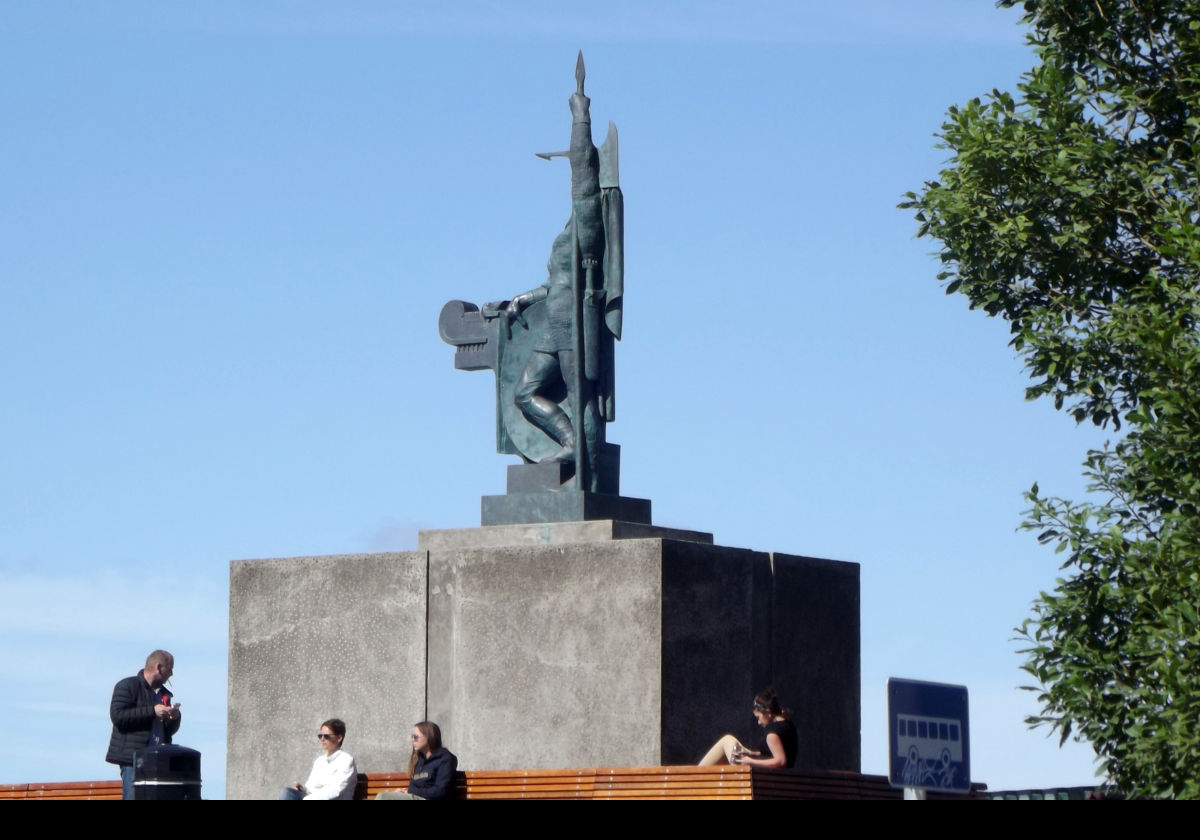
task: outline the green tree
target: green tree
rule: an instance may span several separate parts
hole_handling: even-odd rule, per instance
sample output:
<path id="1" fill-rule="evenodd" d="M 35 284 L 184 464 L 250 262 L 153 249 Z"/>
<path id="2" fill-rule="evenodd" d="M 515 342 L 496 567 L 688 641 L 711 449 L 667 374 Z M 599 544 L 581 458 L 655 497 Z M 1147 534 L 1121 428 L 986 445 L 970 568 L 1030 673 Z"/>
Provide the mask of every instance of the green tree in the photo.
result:
<path id="1" fill-rule="evenodd" d="M 970 306 L 1005 319 L 1032 381 L 1027 398 L 1047 397 L 1075 418 L 1124 432 L 1116 444 L 1088 454 L 1084 467 L 1093 491 L 1083 504 L 1042 496 L 1034 483 L 1025 527 L 1066 555 L 1056 589 L 1040 595 L 1019 631 L 1029 642 L 1024 669 L 1037 680 L 1043 714 L 1029 720 L 1091 743 L 1111 780 L 1129 794 L 1200 798 L 1200 396 L 1200 0 L 1026 0 L 1021 4 L 1040 63 L 1021 78 L 1016 95 L 999 91 L 950 110 L 939 137 L 953 155 L 941 174 L 900 206 L 915 210 L 920 235 L 938 239 L 947 293 L 966 295 Z"/>

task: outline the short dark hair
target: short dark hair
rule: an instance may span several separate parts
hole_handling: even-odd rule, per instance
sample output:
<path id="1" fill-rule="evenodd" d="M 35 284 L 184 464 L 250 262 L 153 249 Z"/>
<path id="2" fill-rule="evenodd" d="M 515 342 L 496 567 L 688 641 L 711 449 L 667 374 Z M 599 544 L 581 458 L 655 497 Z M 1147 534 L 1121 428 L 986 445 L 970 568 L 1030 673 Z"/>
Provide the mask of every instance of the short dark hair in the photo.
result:
<path id="1" fill-rule="evenodd" d="M 339 739 L 344 739 L 346 732 L 346 724 L 340 719 L 334 718 L 324 721 L 321 725 L 321 727 L 330 729 Z"/>
<path id="2" fill-rule="evenodd" d="M 171 663 L 173 668 L 173 656 L 169 652 L 159 649 L 151 652 L 147 657 L 144 668 L 149 669 L 153 668 L 160 664 L 165 665 Z"/>

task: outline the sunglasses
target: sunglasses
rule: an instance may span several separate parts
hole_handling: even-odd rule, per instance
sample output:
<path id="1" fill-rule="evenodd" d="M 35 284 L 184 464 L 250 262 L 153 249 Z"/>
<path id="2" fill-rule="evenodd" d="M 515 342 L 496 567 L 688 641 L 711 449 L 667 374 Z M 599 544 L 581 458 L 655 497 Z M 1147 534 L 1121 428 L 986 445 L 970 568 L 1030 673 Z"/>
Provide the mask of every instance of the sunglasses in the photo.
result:
<path id="1" fill-rule="evenodd" d="M 317 736 L 319 740 L 333 740 L 336 736 L 327 733 L 319 732 Z"/>

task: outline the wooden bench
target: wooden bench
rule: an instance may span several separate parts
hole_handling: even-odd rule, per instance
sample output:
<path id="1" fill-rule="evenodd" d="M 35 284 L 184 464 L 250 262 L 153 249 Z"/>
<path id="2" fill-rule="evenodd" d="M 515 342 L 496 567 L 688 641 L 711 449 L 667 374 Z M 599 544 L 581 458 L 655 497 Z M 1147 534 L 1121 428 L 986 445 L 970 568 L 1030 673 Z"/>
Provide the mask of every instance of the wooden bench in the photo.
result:
<path id="1" fill-rule="evenodd" d="M 745 766 L 721 766 L 709 767 L 679 766 L 467 771 L 456 774 L 455 799 L 600 799 L 649 800 L 686 799 L 901 800 L 903 792 L 890 786 L 885 776 L 866 775 L 849 771 L 767 770 Z M 93 800 L 120 800 L 122 791 L 120 779 L 106 781 L 43 783 L 0 785 L 0 799 Z M 408 773 L 371 773 L 358 776 L 355 799 L 374 799 L 379 792 L 407 787 Z M 988 799 L 985 786 L 973 784 L 971 794 L 960 796 L 929 793 L 929 799 Z"/>
<path id="2" fill-rule="evenodd" d="M 591 799 L 594 785 L 593 771 L 589 769 L 571 769 L 539 770 L 535 769 L 508 771 L 469 771 L 461 773 L 456 792 L 464 799 Z"/>
<path id="3" fill-rule="evenodd" d="M 359 774 L 354 799 L 359 800 L 373 800 L 378 793 L 390 790 L 398 790 L 407 786 L 409 778 L 408 773 L 387 773 Z"/>
<path id="4" fill-rule="evenodd" d="M 83 782 L 61 782 L 0 785 L 0 799 L 83 800 L 120 800 L 122 796 L 122 783 L 119 778 L 114 780 Z"/>
<path id="5" fill-rule="evenodd" d="M 656 799 L 722 799 L 747 800 L 752 798 L 752 768 L 745 766 L 725 766 L 710 767 L 678 766 L 631 768 L 603 768 L 596 771 L 594 799 L 633 799 L 637 800 Z"/>
<path id="6" fill-rule="evenodd" d="M 753 798 L 757 800 L 903 800 L 903 790 L 891 786 L 886 776 L 861 774 L 851 771 L 788 770 L 764 770 L 755 768 L 753 772 Z M 949 794 L 929 793 L 927 798 L 932 800 L 989 799 L 983 792 L 987 786 L 975 782 L 969 794 Z"/>
<path id="7" fill-rule="evenodd" d="M 523 770 L 459 771 L 456 781 L 456 799 L 617 799 L 648 800 L 683 799 L 902 800 L 904 791 L 891 787 L 886 776 L 861 774 L 852 771 L 768 770 L 746 766 L 720 766 L 710 767 L 680 766 Z M 368 774 L 360 777 L 358 798 L 372 798 L 380 791 L 407 786 L 406 774 Z M 928 794 L 930 799 L 987 799 L 985 786 L 976 784 L 969 795 Z"/>
<path id="8" fill-rule="evenodd" d="M 750 767 L 725 767 L 661 766 L 636 768 L 592 768 L 474 771 L 458 772 L 455 799 L 480 799 L 750 799 L 752 788 Z M 366 774 L 361 776 L 355 798 L 373 798 L 379 791 L 403 788 L 408 783 L 406 774 Z"/>

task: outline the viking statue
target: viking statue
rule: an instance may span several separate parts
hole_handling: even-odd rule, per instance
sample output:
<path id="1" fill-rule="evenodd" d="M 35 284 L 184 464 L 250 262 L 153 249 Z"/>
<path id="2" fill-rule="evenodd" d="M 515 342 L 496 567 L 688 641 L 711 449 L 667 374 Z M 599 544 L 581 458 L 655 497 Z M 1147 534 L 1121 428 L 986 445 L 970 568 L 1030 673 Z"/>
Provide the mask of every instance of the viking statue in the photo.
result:
<path id="1" fill-rule="evenodd" d="M 561 463 L 564 487 L 600 493 L 617 493 L 617 447 L 605 443 L 605 423 L 614 420 L 614 339 L 620 338 L 623 288 L 622 201 L 618 175 L 617 134 L 611 122 L 604 146 L 593 146 L 589 99 L 584 93 L 584 65 L 581 53 L 576 68 L 577 91 L 568 100 L 572 119 L 570 145 L 568 151 L 538 154 L 542 158 L 567 157 L 571 168 L 571 214 L 563 231 L 552 241 L 545 283 L 508 300 L 487 304 L 482 308 L 456 300 L 445 306 L 439 323 L 442 339 L 459 347 L 454 364 L 461 369 L 492 369 L 496 371 L 498 451 L 520 455 L 526 463 Z"/>

